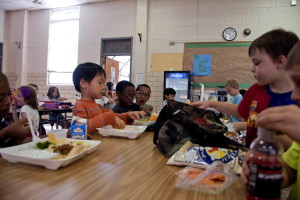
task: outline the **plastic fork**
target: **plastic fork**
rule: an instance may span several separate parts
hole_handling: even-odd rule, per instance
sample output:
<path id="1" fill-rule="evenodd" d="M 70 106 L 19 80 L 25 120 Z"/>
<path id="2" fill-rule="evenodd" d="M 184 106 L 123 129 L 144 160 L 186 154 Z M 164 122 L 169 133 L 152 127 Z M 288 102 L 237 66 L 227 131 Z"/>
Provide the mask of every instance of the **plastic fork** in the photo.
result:
<path id="1" fill-rule="evenodd" d="M 31 133 L 33 142 L 36 143 L 40 142 L 40 138 L 37 136 L 36 135 L 33 128 L 32 120 L 31 116 L 27 111 L 26 113 L 27 117 Z"/>

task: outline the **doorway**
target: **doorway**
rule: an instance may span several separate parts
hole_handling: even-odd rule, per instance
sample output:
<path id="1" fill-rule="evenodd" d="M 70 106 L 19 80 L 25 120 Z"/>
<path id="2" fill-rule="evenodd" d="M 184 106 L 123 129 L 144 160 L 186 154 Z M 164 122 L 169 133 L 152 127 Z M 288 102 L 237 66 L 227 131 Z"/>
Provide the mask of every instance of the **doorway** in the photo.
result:
<path id="1" fill-rule="evenodd" d="M 100 62 L 106 72 L 107 77 L 106 78 L 106 82 L 110 82 L 114 83 L 114 87 L 119 81 L 124 80 L 131 81 L 132 57 L 132 37 L 127 37 L 129 38 L 109 38 L 101 39 L 101 56 L 100 54 L 101 59 Z"/>

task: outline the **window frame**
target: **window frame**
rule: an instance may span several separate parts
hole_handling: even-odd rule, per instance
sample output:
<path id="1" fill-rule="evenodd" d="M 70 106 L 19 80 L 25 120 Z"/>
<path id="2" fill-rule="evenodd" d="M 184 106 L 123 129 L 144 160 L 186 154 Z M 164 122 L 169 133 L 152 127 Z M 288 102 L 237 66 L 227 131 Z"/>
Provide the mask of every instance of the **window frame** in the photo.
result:
<path id="1" fill-rule="evenodd" d="M 71 74 L 71 81 L 72 79 L 72 74 L 78 62 L 78 55 L 79 35 L 79 30 L 80 10 L 80 6 L 73 6 L 71 7 L 55 9 L 51 10 L 50 13 L 48 37 L 48 44 L 47 63 L 47 84 L 50 85 L 64 85 L 68 86 L 69 85 L 73 85 L 72 81 L 66 83 L 60 82 L 50 82 L 50 78 L 52 73 L 67 74 Z M 50 43 L 51 34 L 53 34 L 53 32 L 51 32 L 51 26 L 55 24 L 61 23 L 63 22 L 77 22 L 78 29 L 76 43 L 76 64 L 75 64 L 73 69 L 68 68 L 67 70 L 58 71 L 54 70 L 54 68 L 51 69 L 50 62 L 51 64 L 50 57 L 50 49 L 54 47 L 54 49 L 58 47 Z M 76 17 L 71 18 L 69 17 L 58 19 L 52 19 L 52 12 L 55 12 L 59 10 L 66 10 L 63 12 L 69 12 L 72 10 L 77 10 L 77 12 Z M 67 50 L 74 50 L 74 48 L 70 48 Z"/>

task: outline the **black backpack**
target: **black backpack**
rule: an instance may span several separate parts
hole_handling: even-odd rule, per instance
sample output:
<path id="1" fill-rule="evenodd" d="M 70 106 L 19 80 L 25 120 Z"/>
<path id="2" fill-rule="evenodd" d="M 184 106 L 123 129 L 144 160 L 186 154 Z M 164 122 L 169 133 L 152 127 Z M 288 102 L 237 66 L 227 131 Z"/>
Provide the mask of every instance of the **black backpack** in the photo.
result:
<path id="1" fill-rule="evenodd" d="M 207 110 L 202 109 L 179 102 L 175 101 L 168 101 L 168 103 L 160 112 L 154 127 L 154 134 L 153 143 L 156 144 L 159 150 L 164 156 L 169 157 L 178 150 L 188 141 L 198 144 L 202 146 L 206 146 L 228 148 L 234 148 L 241 145 L 224 136 L 224 133 L 227 132 L 227 127 L 221 122 L 219 118 L 214 112 Z"/>

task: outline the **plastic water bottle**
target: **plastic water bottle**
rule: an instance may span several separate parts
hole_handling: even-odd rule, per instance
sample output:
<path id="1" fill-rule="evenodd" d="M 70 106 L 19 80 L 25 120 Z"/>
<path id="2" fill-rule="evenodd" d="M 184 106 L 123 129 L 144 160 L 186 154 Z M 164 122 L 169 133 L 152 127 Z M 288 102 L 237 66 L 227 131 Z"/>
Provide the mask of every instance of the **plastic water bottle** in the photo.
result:
<path id="1" fill-rule="evenodd" d="M 249 165 L 250 173 L 248 179 L 249 183 L 247 189 L 248 194 L 247 195 L 248 200 L 279 200 L 280 198 L 281 187 L 282 177 L 282 163 L 281 156 L 283 149 L 280 143 L 275 139 L 276 133 L 275 131 L 269 130 L 258 126 L 258 137 L 251 143 L 250 148 L 250 160 Z"/>

